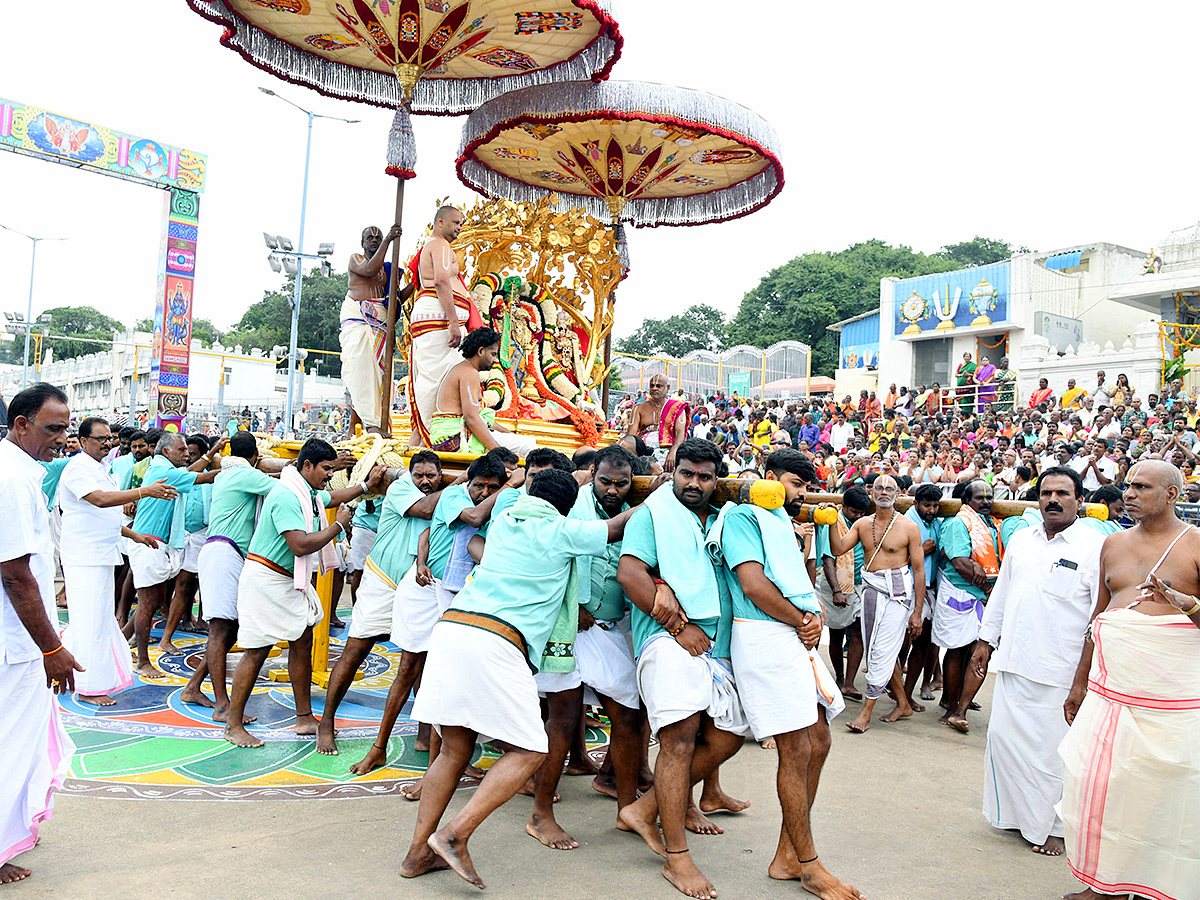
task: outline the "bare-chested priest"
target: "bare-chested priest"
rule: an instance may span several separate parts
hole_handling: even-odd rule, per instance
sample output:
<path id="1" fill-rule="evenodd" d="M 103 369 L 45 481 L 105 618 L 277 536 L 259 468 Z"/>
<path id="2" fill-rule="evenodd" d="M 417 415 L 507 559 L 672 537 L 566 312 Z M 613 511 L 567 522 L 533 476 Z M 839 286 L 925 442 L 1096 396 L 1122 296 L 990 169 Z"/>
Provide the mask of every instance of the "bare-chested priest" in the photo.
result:
<path id="1" fill-rule="evenodd" d="M 458 259 L 451 245 L 461 232 L 463 220 L 462 213 L 454 206 L 443 206 L 436 213 L 431 236 L 421 249 L 417 266 L 417 293 L 409 318 L 411 347 L 408 389 L 413 428 L 411 445 L 430 446 L 431 421 L 437 406 L 439 386 L 457 361 L 456 349 L 471 326 L 473 304 L 460 272 Z M 476 324 L 483 324 L 476 311 Z"/>
<path id="2" fill-rule="evenodd" d="M 1137 463 L 1126 478 L 1125 509 L 1137 525 L 1109 536 L 1101 549 L 1097 605 L 1072 688 L 1063 708 L 1071 727 L 1059 750 L 1066 765 L 1061 809 L 1069 867 L 1087 889 L 1067 896 L 1073 900 L 1125 897 L 1196 897 L 1200 876 L 1200 766 L 1194 743 L 1200 724 L 1200 531 L 1179 519 L 1174 506 L 1184 488 L 1180 469 L 1160 459 Z M 1080 573 L 1056 563 L 1048 580 L 1068 583 Z"/>
<path id="3" fill-rule="evenodd" d="M 854 733 L 867 731 L 876 701 L 890 687 L 898 705 L 881 719 L 888 723 L 912 716 L 914 709 L 907 699 L 898 658 L 906 633 L 912 638 L 920 634 L 926 585 L 923 544 L 919 527 L 894 509 L 899 487 L 892 476 L 880 475 L 870 489 L 877 511 L 857 520 L 845 537 L 832 528 L 829 537 L 831 549 L 837 557 L 849 551 L 860 541 L 864 549 L 862 631 L 867 667 L 864 707 L 857 718 L 846 726 Z"/>
<path id="4" fill-rule="evenodd" d="M 351 397 L 350 432 L 360 421 L 365 430 L 379 432 L 382 422 L 382 386 L 383 362 L 387 333 L 387 301 L 390 266 L 384 263 L 388 249 L 401 235 L 400 225 L 394 225 L 385 236 L 377 226 L 368 226 L 362 233 L 362 253 L 352 254 L 348 264 L 348 291 L 340 311 L 340 342 L 342 357 L 342 379 Z"/>
<path id="5" fill-rule="evenodd" d="M 464 360 L 451 368 L 443 380 L 437 395 L 437 403 L 430 422 L 430 446 L 434 451 L 483 454 L 499 446 L 507 447 L 521 456 L 537 447 L 534 440 L 511 433 L 494 422 L 494 410 L 483 408 L 480 373 L 491 370 L 498 355 L 500 335 L 489 326 L 472 330 L 458 347 Z"/>
<path id="6" fill-rule="evenodd" d="M 657 458 L 668 472 L 673 471 L 677 449 L 689 435 L 691 417 L 689 404 L 681 398 L 668 398 L 670 383 L 666 375 L 656 374 L 651 379 L 649 386 L 649 399 L 636 405 L 630 418 L 627 434 L 641 437 L 648 447 L 654 450 Z"/>

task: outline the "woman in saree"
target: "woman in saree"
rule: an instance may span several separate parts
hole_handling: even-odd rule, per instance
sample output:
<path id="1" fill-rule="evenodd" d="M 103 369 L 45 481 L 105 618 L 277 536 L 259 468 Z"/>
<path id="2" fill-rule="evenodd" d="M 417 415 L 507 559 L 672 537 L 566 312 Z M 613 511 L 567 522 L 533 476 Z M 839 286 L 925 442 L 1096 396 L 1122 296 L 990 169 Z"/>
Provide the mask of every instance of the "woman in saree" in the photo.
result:
<path id="1" fill-rule="evenodd" d="M 985 411 L 987 406 L 996 402 L 996 390 L 995 379 L 998 371 L 996 366 L 990 363 L 989 358 L 981 355 L 979 366 L 974 375 L 974 380 L 977 387 L 977 404 L 975 408 L 981 413 Z"/>
<path id="2" fill-rule="evenodd" d="M 972 355 L 968 352 L 963 354 L 963 360 L 955 371 L 956 385 L 956 393 L 955 400 L 964 414 L 972 411 L 975 407 L 974 377 L 978 367 L 972 359 Z"/>

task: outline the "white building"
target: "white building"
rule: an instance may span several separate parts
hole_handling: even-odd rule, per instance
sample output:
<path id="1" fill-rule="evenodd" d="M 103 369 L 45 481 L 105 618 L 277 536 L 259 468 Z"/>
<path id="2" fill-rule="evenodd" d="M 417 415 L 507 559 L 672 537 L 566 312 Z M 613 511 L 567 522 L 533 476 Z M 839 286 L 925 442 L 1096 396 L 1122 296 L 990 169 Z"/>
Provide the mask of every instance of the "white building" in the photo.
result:
<path id="1" fill-rule="evenodd" d="M 55 362 L 48 353 L 41 367 L 30 366 L 30 381 L 49 381 L 67 392 L 72 415 L 78 418 L 93 415 L 126 418 L 132 407 L 138 414 L 147 411 L 152 336 L 145 332 L 117 332 L 109 350 Z M 226 348 L 217 343 L 210 349 L 194 338 L 190 354 L 188 407 L 190 419 L 249 406 L 253 411 L 261 407 L 279 416 L 286 402 L 287 367 L 255 347 L 246 354 L 241 346 Z M 299 402 L 319 405 L 344 403 L 345 391 L 340 379 L 316 374 L 316 366 L 310 363 L 297 391 Z M 21 389 L 22 372 L 19 366 L 0 372 L 0 392 L 9 399 Z M 137 375 L 133 398 L 130 393 L 135 365 Z"/>

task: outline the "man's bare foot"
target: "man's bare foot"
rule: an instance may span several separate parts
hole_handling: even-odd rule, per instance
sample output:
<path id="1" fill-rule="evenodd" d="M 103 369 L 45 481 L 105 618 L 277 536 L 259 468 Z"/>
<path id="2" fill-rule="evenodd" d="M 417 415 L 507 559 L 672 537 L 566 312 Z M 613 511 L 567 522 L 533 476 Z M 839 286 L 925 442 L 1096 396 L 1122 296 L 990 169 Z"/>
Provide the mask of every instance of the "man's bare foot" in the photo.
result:
<path id="1" fill-rule="evenodd" d="M 969 733 L 970 727 L 966 718 L 950 714 L 945 719 L 945 724 L 963 734 Z"/>
<path id="2" fill-rule="evenodd" d="M 914 712 L 919 713 L 926 711 L 926 707 L 912 698 L 913 697 L 908 697 L 908 704 Z"/>
<path id="3" fill-rule="evenodd" d="M 972 700 L 968 705 L 968 710 L 973 711 L 979 711 L 983 708 L 976 702 Z"/>
<path id="4" fill-rule="evenodd" d="M 476 779 L 482 779 L 487 774 L 484 770 L 474 765 L 468 764 L 464 770 L 462 777 Z"/>
<path id="5" fill-rule="evenodd" d="M 162 641 L 157 645 L 160 652 L 166 654 L 177 654 L 180 652 L 178 647 L 170 641 Z"/>
<path id="6" fill-rule="evenodd" d="M 818 859 L 802 867 L 804 871 L 800 878 L 801 886 L 808 892 L 823 900 L 860 900 L 863 896 L 859 891 L 849 884 L 843 883 L 826 870 Z"/>
<path id="7" fill-rule="evenodd" d="M 180 695 L 180 699 L 184 704 L 197 705 L 206 708 L 215 708 L 215 702 L 211 700 L 198 689 L 185 689 Z"/>
<path id="8" fill-rule="evenodd" d="M 76 698 L 78 702 L 101 707 L 106 707 L 116 705 L 116 700 L 107 694 L 95 695 L 86 695 L 77 693 Z M 186 698 L 180 698 L 185 700 L 186 703 Z"/>
<path id="9" fill-rule="evenodd" d="M 364 775 L 384 765 L 387 759 L 387 751 L 379 749 L 377 746 L 373 745 L 360 761 L 352 765 L 349 770 L 352 774 L 359 775 Z M 407 796 L 404 793 L 405 789 L 401 788 L 401 794 Z"/>
<path id="10" fill-rule="evenodd" d="M 865 733 L 870 727 L 870 719 L 861 714 L 855 719 L 847 724 L 847 728 L 852 732 L 860 734 Z"/>
<path id="11" fill-rule="evenodd" d="M 711 791 L 704 789 L 699 800 L 699 809 L 705 813 L 721 812 L 740 813 L 751 806 L 751 801 L 747 801 L 736 799 L 719 789 Z"/>
<path id="12" fill-rule="evenodd" d="M 24 879 L 28 877 L 32 874 L 31 870 L 16 865 L 12 863 L 4 863 L 0 868 L 0 884 L 4 884 L 13 883 Z"/>
<path id="13" fill-rule="evenodd" d="M 1085 890 L 1064 895 L 1062 900 L 1127 900 L 1127 894 L 1118 895 L 1100 894 L 1087 887 Z"/>
<path id="14" fill-rule="evenodd" d="M 214 706 L 214 710 L 212 716 L 212 721 L 222 723 L 226 723 L 228 717 L 229 705 L 222 706 Z M 257 717 L 243 714 L 243 725 L 249 724 L 257 720 Z"/>
<path id="15" fill-rule="evenodd" d="M 450 868 L 449 864 L 427 846 L 420 848 L 412 848 L 406 856 L 400 867 L 400 875 L 405 878 L 414 878 L 432 871 L 445 870 Z"/>
<path id="16" fill-rule="evenodd" d="M 208 634 L 208 623 L 202 620 L 195 620 L 191 622 L 180 623 L 179 630 L 189 633 L 196 634 Z"/>
<path id="17" fill-rule="evenodd" d="M 694 833 L 704 835 L 717 835 L 725 833 L 722 829 L 710 820 L 695 806 L 689 804 L 685 816 L 685 828 Z"/>
<path id="18" fill-rule="evenodd" d="M 615 783 L 615 776 L 608 773 L 601 772 L 596 775 L 591 784 L 592 789 L 601 794 L 609 797 L 615 800 L 618 796 Z"/>
<path id="19" fill-rule="evenodd" d="M 770 737 L 762 741 L 761 745 L 763 749 L 772 750 L 777 749 L 777 745 L 776 741 L 774 737 Z"/>
<path id="20" fill-rule="evenodd" d="M 517 791 L 518 794 L 535 798 L 536 792 L 533 779 L 531 776 L 522 788 Z M 553 797 L 553 802 L 556 803 L 560 802 L 561 798 L 560 794 L 556 792 Z"/>
<path id="21" fill-rule="evenodd" d="M 419 778 L 414 783 L 401 787 L 400 792 L 403 798 L 410 801 L 419 801 L 421 797 L 423 778 Z"/>
<path id="22" fill-rule="evenodd" d="M 450 867 L 465 880 L 482 890 L 485 886 L 484 882 L 480 879 L 471 862 L 465 841 L 461 841 L 449 832 L 449 828 L 444 828 L 429 837 L 427 842 L 432 851 L 448 863 Z"/>
<path id="23" fill-rule="evenodd" d="M 635 803 L 626 806 L 618 812 L 618 822 L 617 826 L 619 830 L 636 832 L 647 844 L 651 850 L 659 856 L 666 857 L 665 846 L 657 821 L 657 816 L 647 818 L 643 810 L 635 808 L 639 805 Z"/>
<path id="24" fill-rule="evenodd" d="M 1065 843 L 1064 838 L 1060 837 L 1050 836 L 1043 845 L 1031 847 L 1032 852 L 1048 856 L 1055 857 L 1062 855 L 1065 851 Z"/>
<path id="25" fill-rule="evenodd" d="M 304 736 L 317 734 L 319 726 L 319 722 L 311 712 L 306 715 L 296 715 L 296 722 L 293 728 L 294 732 L 298 735 Z"/>
<path id="26" fill-rule="evenodd" d="M 335 740 L 334 716 L 325 716 L 319 723 L 317 731 L 317 752 L 324 755 L 339 755 Z"/>
<path id="27" fill-rule="evenodd" d="M 585 755 L 582 760 L 573 761 L 565 767 L 564 774 L 571 776 L 583 776 L 594 775 L 600 771 L 599 764 L 595 763 L 590 757 Z"/>
<path id="28" fill-rule="evenodd" d="M 527 824 L 526 829 L 527 834 L 537 839 L 544 845 L 552 849 L 561 850 L 570 850 L 578 848 L 579 844 L 561 828 L 553 817 L 540 821 L 538 815 L 534 813 Z"/>
<path id="29" fill-rule="evenodd" d="M 930 687 L 932 691 L 936 692 L 942 690 L 944 686 L 943 681 L 940 677 L 935 678 Z"/>
<path id="30" fill-rule="evenodd" d="M 947 724 L 949 718 L 951 713 L 948 708 L 945 713 L 939 717 L 938 722 L 943 725 Z"/>
<path id="31" fill-rule="evenodd" d="M 702 900 L 709 900 L 718 896 L 716 889 L 712 884 L 695 865 L 688 852 L 669 855 L 663 869 L 663 876 L 684 895 Z"/>
<path id="32" fill-rule="evenodd" d="M 863 696 L 861 692 L 851 686 L 841 686 L 840 691 L 844 698 L 861 702 L 863 700 Z"/>
<path id="33" fill-rule="evenodd" d="M 148 663 L 138 667 L 135 671 L 137 675 L 144 679 L 157 681 L 167 677 L 167 675 L 156 668 L 152 664 Z"/>
<path id="34" fill-rule="evenodd" d="M 930 687 L 926 686 L 920 690 L 920 699 L 926 701 L 933 701 L 936 697 L 933 691 Z"/>
<path id="35" fill-rule="evenodd" d="M 258 748 L 263 746 L 265 742 L 249 734 L 244 727 L 236 724 L 231 725 L 227 723 L 224 732 L 224 739 L 237 746 L 243 748 Z"/>
<path id="36" fill-rule="evenodd" d="M 331 615 L 330 624 L 330 628 L 345 628 L 345 622 L 335 615 Z"/>
<path id="37" fill-rule="evenodd" d="M 914 713 L 914 708 L 906 704 L 897 704 L 895 708 L 881 718 L 881 721 L 887 723 L 893 723 L 903 718 L 910 718 Z"/>

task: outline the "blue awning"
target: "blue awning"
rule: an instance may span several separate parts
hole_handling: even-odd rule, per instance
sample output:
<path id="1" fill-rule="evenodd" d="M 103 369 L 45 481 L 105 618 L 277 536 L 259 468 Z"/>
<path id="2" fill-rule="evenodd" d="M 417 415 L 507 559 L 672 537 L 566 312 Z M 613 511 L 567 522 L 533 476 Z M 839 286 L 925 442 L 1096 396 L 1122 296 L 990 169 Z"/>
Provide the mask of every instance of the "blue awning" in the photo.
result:
<path id="1" fill-rule="evenodd" d="M 1073 252 L 1060 253 L 1048 257 L 1045 264 L 1047 268 L 1052 269 L 1059 270 L 1071 268 L 1078 266 L 1081 261 L 1082 251 L 1075 251 Z"/>

